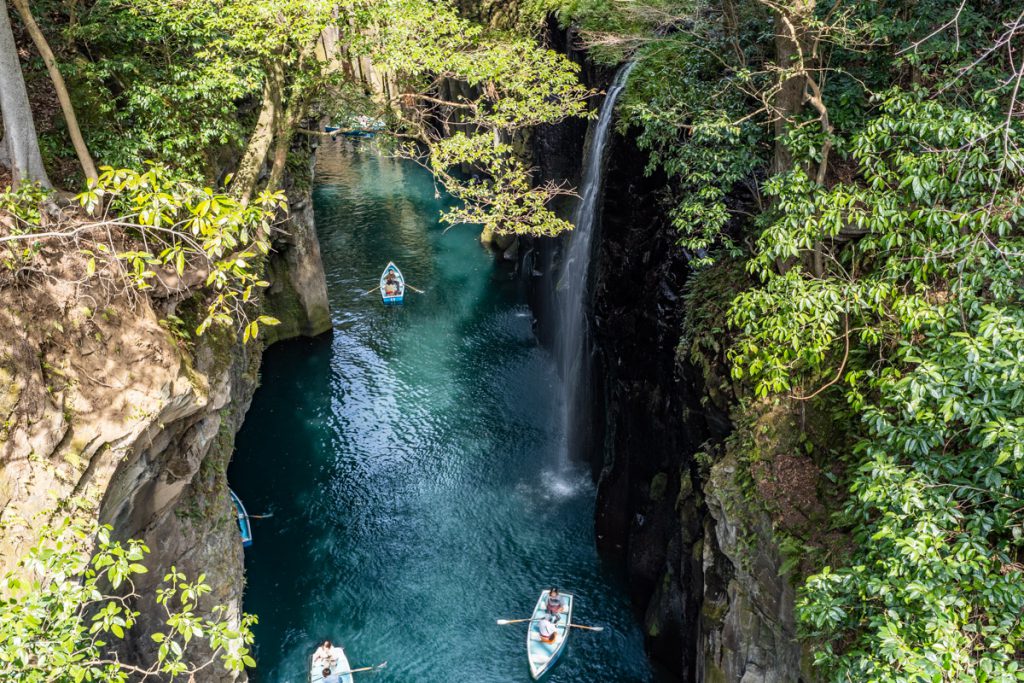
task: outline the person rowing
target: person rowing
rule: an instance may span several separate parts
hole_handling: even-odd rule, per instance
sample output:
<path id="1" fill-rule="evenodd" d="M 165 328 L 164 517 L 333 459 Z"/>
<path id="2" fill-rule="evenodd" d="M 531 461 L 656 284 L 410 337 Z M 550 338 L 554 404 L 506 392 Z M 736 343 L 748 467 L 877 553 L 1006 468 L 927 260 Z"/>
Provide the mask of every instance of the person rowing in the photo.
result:
<path id="1" fill-rule="evenodd" d="M 385 282 L 385 288 L 384 293 L 388 296 L 396 296 L 399 292 L 399 287 L 397 279 L 392 271 L 387 276 Z"/>
<path id="2" fill-rule="evenodd" d="M 551 644 L 555 642 L 557 638 L 557 630 L 556 625 L 558 620 L 558 616 L 549 614 L 540 620 L 538 624 L 538 631 L 541 641 L 545 643 Z"/>

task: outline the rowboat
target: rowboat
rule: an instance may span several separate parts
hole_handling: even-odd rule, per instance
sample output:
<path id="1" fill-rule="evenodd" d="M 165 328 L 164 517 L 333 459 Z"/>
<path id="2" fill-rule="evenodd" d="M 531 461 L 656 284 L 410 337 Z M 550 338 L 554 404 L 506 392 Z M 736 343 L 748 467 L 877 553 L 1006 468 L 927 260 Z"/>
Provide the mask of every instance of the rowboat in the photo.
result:
<path id="1" fill-rule="evenodd" d="M 527 651 L 531 675 L 534 680 L 538 680 L 555 664 L 564 648 L 569 634 L 574 600 L 572 595 L 568 593 L 559 593 L 565 602 L 565 607 L 556 626 L 556 636 L 553 643 L 547 643 L 541 640 L 539 629 L 540 620 L 546 616 L 546 606 L 549 590 L 544 590 L 541 594 L 532 616 L 527 634 Z"/>
<path id="2" fill-rule="evenodd" d="M 342 683 L 353 683 L 353 675 L 350 673 L 351 667 L 343 648 L 338 646 L 334 646 L 331 651 L 331 661 L 329 667 L 319 661 L 314 662 L 311 655 L 310 664 L 310 674 L 309 679 L 310 683 L 321 683 L 324 679 L 323 672 L 324 668 L 330 668 L 331 672 L 338 675 L 338 680 Z"/>
<path id="3" fill-rule="evenodd" d="M 402 274 L 398 268 L 393 262 L 389 262 L 382 274 L 380 280 L 380 291 L 384 305 L 397 305 L 403 303 L 406 285 Z"/>
<path id="4" fill-rule="evenodd" d="M 241 501 L 234 491 L 229 488 L 229 493 L 236 510 L 238 525 L 239 525 L 243 547 L 248 547 L 252 545 L 253 539 L 249 515 Z"/>
<path id="5" fill-rule="evenodd" d="M 330 134 L 334 139 L 338 135 L 350 138 L 370 139 L 376 137 L 376 132 L 371 130 L 357 129 L 342 129 L 340 126 L 328 125 L 324 127 L 324 132 Z"/>

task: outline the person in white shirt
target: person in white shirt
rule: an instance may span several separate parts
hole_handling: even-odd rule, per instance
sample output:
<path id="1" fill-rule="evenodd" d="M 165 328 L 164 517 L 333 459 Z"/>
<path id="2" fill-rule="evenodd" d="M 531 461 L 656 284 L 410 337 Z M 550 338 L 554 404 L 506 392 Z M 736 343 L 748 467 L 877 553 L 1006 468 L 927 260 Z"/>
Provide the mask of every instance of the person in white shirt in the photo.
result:
<path id="1" fill-rule="evenodd" d="M 333 668 L 336 658 L 334 652 L 334 648 L 330 640 L 325 640 L 319 648 L 315 652 L 313 656 L 313 664 L 321 666 L 327 669 Z"/>
<path id="2" fill-rule="evenodd" d="M 538 631 L 542 642 L 549 643 L 554 643 L 557 638 L 557 632 L 556 625 L 558 617 L 553 615 L 549 615 L 540 620 L 538 627 Z"/>

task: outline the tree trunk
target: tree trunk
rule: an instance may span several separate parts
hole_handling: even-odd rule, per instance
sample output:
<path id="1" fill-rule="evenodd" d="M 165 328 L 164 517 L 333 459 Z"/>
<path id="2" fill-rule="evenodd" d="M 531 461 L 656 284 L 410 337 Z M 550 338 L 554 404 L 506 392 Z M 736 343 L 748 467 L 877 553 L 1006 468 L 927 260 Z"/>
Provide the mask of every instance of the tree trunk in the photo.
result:
<path id="1" fill-rule="evenodd" d="M 46 66 L 56 92 L 69 132 L 72 142 L 86 178 L 94 181 L 98 176 L 95 164 L 84 141 L 67 88 L 53 53 L 32 14 L 27 0 L 12 0 L 20 16 Z"/>
<path id="2" fill-rule="evenodd" d="M 6 139 L 5 137 L 0 137 L 0 166 L 9 169 L 11 168 L 11 162 Z M 0 136 L 3 136 L 3 130 L 1 125 L 0 128 Z"/>
<path id="3" fill-rule="evenodd" d="M 247 146 L 231 184 L 233 194 L 244 204 L 248 203 L 254 191 L 274 137 L 275 122 L 280 113 L 284 79 L 283 69 L 279 63 L 274 63 L 268 68 L 261 107 L 256 126 Z"/>
<path id="4" fill-rule="evenodd" d="M 287 156 L 291 146 L 293 135 L 305 108 L 301 102 L 292 102 L 288 107 L 284 108 L 275 124 L 275 131 L 274 152 L 270 175 L 267 184 L 267 190 L 274 191 L 279 189 L 287 164 Z"/>
<path id="5" fill-rule="evenodd" d="M 781 69 L 779 85 L 772 102 L 775 146 L 771 173 L 780 173 L 790 170 L 793 164 L 792 156 L 783 142 L 790 123 L 802 110 L 805 94 L 807 70 L 814 67 L 806 61 L 811 58 L 807 51 L 807 29 L 805 20 L 814 12 L 815 0 L 790 0 L 775 9 L 775 44 L 777 66 Z"/>
<path id="6" fill-rule="evenodd" d="M 46 188 L 52 188 L 44 167 L 38 143 L 38 139 L 6 4 L 0 12 L 0 114 L 2 114 L 5 137 L 10 158 L 14 187 L 25 181 L 37 183 Z"/>

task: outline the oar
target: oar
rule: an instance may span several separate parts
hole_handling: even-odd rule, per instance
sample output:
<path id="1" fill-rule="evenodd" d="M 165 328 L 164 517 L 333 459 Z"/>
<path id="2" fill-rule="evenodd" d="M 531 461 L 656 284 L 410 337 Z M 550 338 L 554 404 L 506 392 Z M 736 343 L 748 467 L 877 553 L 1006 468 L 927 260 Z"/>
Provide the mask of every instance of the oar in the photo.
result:
<path id="1" fill-rule="evenodd" d="M 543 620 L 545 617 L 539 618 L 532 618 L 508 620 L 509 619 L 499 619 L 495 621 L 499 625 L 504 625 Z M 595 627 L 572 623 L 568 625 L 575 628 L 577 628 L 599 632 L 603 631 L 605 627 Z"/>
<path id="2" fill-rule="evenodd" d="M 406 284 L 406 288 L 407 287 L 415 292 L 422 294 L 425 294 L 425 291 L 417 288 L 410 285 Z"/>
<path id="3" fill-rule="evenodd" d="M 361 296 L 364 296 L 369 294 L 380 289 L 380 288 L 379 284 L 378 286 L 361 294 Z"/>
<path id="4" fill-rule="evenodd" d="M 387 660 L 378 665 L 353 669 L 346 672 L 341 672 L 337 675 L 346 675 L 355 673 L 364 672 L 381 669 L 385 668 L 387 664 Z"/>
<path id="5" fill-rule="evenodd" d="M 252 514 L 248 515 L 250 519 L 265 519 L 273 517 L 273 513 L 268 513 L 266 514 Z"/>

